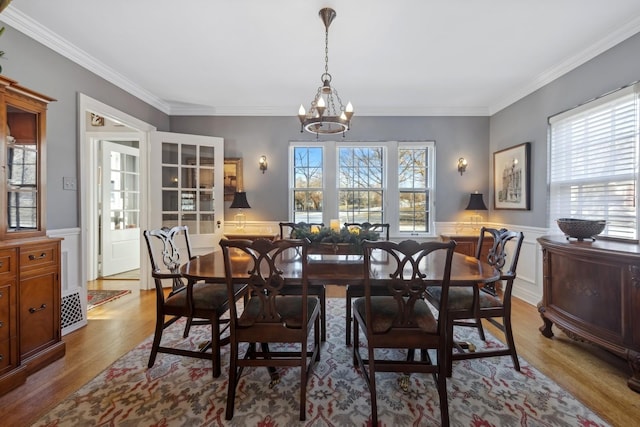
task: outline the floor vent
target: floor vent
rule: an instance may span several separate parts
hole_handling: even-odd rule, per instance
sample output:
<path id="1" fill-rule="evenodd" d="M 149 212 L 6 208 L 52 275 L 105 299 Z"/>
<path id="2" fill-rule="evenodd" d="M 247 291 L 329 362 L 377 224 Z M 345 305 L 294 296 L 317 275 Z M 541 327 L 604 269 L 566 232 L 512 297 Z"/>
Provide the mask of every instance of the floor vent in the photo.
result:
<path id="1" fill-rule="evenodd" d="M 62 315 L 61 324 L 63 330 L 68 327 L 84 320 L 83 315 L 79 291 L 62 297 Z"/>

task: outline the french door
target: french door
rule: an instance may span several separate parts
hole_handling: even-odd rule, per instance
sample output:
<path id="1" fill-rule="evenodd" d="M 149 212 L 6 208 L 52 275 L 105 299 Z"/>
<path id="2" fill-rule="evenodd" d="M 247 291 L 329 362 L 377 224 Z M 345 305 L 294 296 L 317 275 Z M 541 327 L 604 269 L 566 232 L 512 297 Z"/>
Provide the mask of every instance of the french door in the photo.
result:
<path id="1" fill-rule="evenodd" d="M 224 165 L 223 138 L 161 132 L 152 132 L 150 152 L 150 219 L 149 228 L 171 227 L 177 225 L 188 225 L 193 254 L 202 254 L 218 249 L 218 243 L 223 234 L 224 220 L 224 180 L 223 171 Z"/>

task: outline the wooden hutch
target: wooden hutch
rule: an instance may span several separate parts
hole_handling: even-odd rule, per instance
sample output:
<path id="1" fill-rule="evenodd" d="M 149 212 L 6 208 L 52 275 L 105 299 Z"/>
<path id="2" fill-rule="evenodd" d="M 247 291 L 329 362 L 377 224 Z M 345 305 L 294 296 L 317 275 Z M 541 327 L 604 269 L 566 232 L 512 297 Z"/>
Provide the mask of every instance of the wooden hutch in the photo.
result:
<path id="1" fill-rule="evenodd" d="M 14 80 L 0 76 L 0 211 L 0 396 L 26 382 L 27 376 L 65 354 L 65 344 L 61 340 L 61 295 L 60 274 L 61 238 L 47 238 L 45 221 L 46 169 L 46 112 L 48 103 L 55 100 L 16 84 Z"/>

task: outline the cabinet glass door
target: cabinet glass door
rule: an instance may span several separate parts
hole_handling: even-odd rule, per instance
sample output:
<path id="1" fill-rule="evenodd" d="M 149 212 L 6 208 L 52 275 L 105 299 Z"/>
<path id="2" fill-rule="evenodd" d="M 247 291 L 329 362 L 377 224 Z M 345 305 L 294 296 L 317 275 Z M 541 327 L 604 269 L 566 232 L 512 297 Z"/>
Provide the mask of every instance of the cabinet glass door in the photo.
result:
<path id="1" fill-rule="evenodd" d="M 7 232 L 28 231 L 34 231 L 39 229 L 38 165 L 39 158 L 38 147 L 38 115 L 12 106 L 8 104 L 7 109 L 6 163 L 7 183 Z"/>

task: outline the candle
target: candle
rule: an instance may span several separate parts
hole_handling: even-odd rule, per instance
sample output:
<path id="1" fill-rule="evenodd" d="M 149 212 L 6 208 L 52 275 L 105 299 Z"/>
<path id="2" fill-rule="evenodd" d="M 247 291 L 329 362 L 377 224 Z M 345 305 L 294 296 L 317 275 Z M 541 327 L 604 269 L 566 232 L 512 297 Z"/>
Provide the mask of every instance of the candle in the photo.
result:
<path id="1" fill-rule="evenodd" d="M 330 220 L 330 229 L 333 231 L 339 231 L 340 227 L 340 223 L 339 219 L 334 219 Z"/>
<path id="2" fill-rule="evenodd" d="M 320 226 L 318 225 L 312 225 L 311 228 L 311 233 L 316 234 L 318 234 L 320 231 Z"/>

